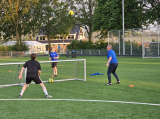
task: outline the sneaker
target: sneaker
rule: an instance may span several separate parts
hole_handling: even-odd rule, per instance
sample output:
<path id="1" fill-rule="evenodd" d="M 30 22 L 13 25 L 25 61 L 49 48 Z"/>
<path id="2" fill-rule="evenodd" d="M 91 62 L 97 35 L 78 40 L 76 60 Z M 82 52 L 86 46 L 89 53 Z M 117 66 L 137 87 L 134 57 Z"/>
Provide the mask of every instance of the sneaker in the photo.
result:
<path id="1" fill-rule="evenodd" d="M 112 83 L 108 83 L 105 85 L 112 85 Z"/>
<path id="2" fill-rule="evenodd" d="M 23 97 L 21 96 L 23 95 L 19 95 L 19 98 Z"/>
<path id="3" fill-rule="evenodd" d="M 54 77 L 57 77 L 57 75 L 54 75 Z"/>
<path id="4" fill-rule="evenodd" d="M 120 80 L 119 82 L 118 80 L 116 84 L 120 84 Z"/>
<path id="5" fill-rule="evenodd" d="M 52 98 L 52 96 L 50 95 L 46 95 L 46 98 Z"/>

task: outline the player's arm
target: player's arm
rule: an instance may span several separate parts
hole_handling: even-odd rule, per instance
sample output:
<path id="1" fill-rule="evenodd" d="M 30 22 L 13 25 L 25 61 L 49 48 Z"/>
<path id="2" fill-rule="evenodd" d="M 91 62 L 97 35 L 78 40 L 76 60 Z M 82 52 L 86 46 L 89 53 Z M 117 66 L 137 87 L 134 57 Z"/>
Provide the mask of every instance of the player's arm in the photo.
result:
<path id="1" fill-rule="evenodd" d="M 51 54 L 50 52 L 49 59 L 50 61 L 51 59 Z"/>
<path id="2" fill-rule="evenodd" d="M 54 58 L 57 59 L 59 58 L 58 52 L 56 55 L 58 56 Z"/>
<path id="3" fill-rule="evenodd" d="M 109 57 L 108 61 L 106 65 L 107 67 L 112 59 L 112 57 Z"/>
<path id="4" fill-rule="evenodd" d="M 24 67 L 22 67 L 21 70 L 19 77 L 20 80 L 22 77 L 22 72 L 23 74 Z"/>
<path id="5" fill-rule="evenodd" d="M 38 70 L 38 74 L 40 78 L 41 70 Z"/>
<path id="6" fill-rule="evenodd" d="M 60 57 L 58 56 L 54 58 L 58 59 Z"/>

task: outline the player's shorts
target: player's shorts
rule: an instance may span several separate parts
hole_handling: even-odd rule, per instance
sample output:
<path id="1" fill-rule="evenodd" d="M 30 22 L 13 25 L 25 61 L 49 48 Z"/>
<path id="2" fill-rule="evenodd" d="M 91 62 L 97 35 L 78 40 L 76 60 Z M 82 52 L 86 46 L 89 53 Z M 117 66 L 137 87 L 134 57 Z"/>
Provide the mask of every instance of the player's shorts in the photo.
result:
<path id="1" fill-rule="evenodd" d="M 43 83 L 42 82 L 38 75 L 27 75 L 26 80 L 26 84 L 32 83 L 31 82 L 32 80 L 37 84 Z"/>
<path id="2" fill-rule="evenodd" d="M 51 65 L 52 68 L 57 67 L 57 62 L 52 62 Z"/>

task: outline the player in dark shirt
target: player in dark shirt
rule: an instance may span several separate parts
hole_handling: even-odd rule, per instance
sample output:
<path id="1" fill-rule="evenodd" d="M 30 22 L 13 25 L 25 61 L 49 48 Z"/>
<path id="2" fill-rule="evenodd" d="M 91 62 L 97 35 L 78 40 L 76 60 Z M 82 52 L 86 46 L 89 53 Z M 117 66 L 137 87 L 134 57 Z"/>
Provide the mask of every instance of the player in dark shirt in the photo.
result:
<path id="1" fill-rule="evenodd" d="M 20 79 L 22 78 L 22 74 L 24 69 L 25 68 L 27 67 L 26 82 L 22 89 L 20 94 L 19 97 L 20 98 L 21 98 L 29 83 L 31 83 L 32 79 L 36 84 L 40 84 L 46 96 L 46 98 L 53 97 L 49 95 L 48 94 L 47 90 L 45 86 L 42 82 L 40 78 L 41 71 L 41 67 L 39 62 L 35 60 L 36 58 L 36 53 L 35 55 L 34 53 L 30 55 L 31 58 L 32 59 L 26 62 L 25 63 L 22 68 L 20 73 L 19 78 Z"/>

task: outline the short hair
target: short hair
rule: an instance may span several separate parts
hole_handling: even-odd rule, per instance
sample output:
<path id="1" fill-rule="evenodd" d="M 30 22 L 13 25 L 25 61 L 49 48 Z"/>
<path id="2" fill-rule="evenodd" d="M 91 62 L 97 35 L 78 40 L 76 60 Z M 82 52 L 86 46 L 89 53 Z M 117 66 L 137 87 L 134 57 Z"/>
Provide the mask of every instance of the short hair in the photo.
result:
<path id="1" fill-rule="evenodd" d="M 35 60 L 36 56 L 35 52 L 34 54 L 33 52 L 30 56 L 32 60 Z"/>
<path id="2" fill-rule="evenodd" d="M 110 44 L 108 44 L 108 48 L 109 46 L 111 50 L 112 49 L 112 45 Z"/>

